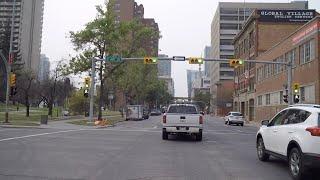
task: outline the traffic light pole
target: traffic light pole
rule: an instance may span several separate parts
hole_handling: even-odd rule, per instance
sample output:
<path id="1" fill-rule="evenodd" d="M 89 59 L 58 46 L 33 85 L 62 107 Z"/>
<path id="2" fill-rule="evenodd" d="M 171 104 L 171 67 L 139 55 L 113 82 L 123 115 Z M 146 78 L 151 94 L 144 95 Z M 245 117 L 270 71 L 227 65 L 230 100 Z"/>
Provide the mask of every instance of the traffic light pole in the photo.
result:
<path id="1" fill-rule="evenodd" d="M 2 52 L 1 50 L 0 53 L 0 60 L 1 58 L 5 66 L 6 72 L 6 76 L 7 78 L 6 83 L 7 81 L 6 86 L 6 96 L 5 113 L 5 123 L 9 123 L 9 108 L 8 110 L 9 98 L 10 84 L 10 73 L 11 69 L 7 61 Z"/>
<path id="2" fill-rule="evenodd" d="M 287 81 L 288 85 L 287 83 L 288 93 L 288 103 L 289 105 L 293 105 L 293 99 L 292 84 L 293 84 L 292 79 L 293 64 L 292 60 L 290 60 L 287 65 Z"/>

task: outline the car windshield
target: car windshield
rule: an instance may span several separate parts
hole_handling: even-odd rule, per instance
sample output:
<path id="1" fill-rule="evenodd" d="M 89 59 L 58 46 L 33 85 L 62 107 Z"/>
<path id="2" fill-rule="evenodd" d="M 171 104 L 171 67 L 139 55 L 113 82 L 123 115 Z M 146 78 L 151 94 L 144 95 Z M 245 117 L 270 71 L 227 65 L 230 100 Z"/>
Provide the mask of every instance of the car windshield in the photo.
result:
<path id="1" fill-rule="evenodd" d="M 233 116 L 242 116 L 242 114 L 237 112 L 235 112 L 230 114 Z"/>
<path id="2" fill-rule="evenodd" d="M 186 106 L 180 105 L 182 106 L 170 106 L 169 111 L 168 109 L 168 113 L 172 113 L 187 114 L 198 114 L 197 110 L 195 106 Z"/>

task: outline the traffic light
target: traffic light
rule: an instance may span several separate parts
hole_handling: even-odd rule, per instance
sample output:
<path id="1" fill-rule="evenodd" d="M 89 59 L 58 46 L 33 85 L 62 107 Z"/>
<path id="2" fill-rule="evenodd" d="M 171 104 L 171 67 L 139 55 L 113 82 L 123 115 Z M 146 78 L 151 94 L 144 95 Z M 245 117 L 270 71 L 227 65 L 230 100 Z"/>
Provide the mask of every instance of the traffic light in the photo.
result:
<path id="1" fill-rule="evenodd" d="M 288 103 L 288 95 L 283 95 L 283 101 L 286 103 Z"/>
<path id="2" fill-rule="evenodd" d="M 84 97 L 88 98 L 89 96 L 89 90 L 88 89 L 84 89 Z"/>
<path id="3" fill-rule="evenodd" d="M 300 96 L 296 94 L 294 96 L 294 103 L 299 103 L 300 99 Z"/>
<path id="4" fill-rule="evenodd" d="M 16 74 L 12 73 L 10 75 L 10 87 L 15 87 L 16 85 Z"/>
<path id="5" fill-rule="evenodd" d="M 85 80 L 84 84 L 86 89 L 88 89 L 90 86 L 90 77 L 86 77 Z"/>
<path id="6" fill-rule="evenodd" d="M 233 59 L 229 61 L 229 63 L 230 67 L 234 67 L 235 68 L 239 66 L 244 66 L 244 61 L 239 59 Z"/>
<path id="7" fill-rule="evenodd" d="M 144 57 L 144 64 L 157 64 L 158 62 L 158 58 L 154 57 Z"/>
<path id="8" fill-rule="evenodd" d="M 189 57 L 189 64 L 203 64 L 203 62 L 204 62 L 202 58 L 195 57 L 191 57 L 190 59 Z"/>
<path id="9" fill-rule="evenodd" d="M 293 88 L 294 94 L 299 94 L 300 86 L 300 84 L 298 83 L 294 83 Z"/>

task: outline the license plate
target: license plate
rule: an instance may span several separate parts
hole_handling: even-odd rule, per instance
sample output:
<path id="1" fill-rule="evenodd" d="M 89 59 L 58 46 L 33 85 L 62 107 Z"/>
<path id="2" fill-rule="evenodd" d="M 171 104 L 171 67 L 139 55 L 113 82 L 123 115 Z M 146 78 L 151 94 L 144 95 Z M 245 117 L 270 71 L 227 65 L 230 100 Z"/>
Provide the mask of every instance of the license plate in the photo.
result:
<path id="1" fill-rule="evenodd" d="M 187 128 L 183 127 L 178 128 L 183 131 L 186 130 L 186 129 Z"/>

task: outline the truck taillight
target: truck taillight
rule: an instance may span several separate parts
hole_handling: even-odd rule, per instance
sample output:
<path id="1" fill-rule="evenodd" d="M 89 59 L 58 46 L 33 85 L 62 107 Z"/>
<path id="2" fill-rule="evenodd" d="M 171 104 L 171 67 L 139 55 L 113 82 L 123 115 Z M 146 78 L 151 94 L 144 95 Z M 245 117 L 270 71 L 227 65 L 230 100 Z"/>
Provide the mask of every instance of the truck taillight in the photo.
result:
<path id="1" fill-rule="evenodd" d="M 163 115 L 163 123 L 166 123 L 166 115 Z"/>
<path id="2" fill-rule="evenodd" d="M 310 128 L 306 128 L 306 131 L 310 132 L 312 136 L 320 136 L 320 127 L 308 127 Z"/>
<path id="3" fill-rule="evenodd" d="M 200 116 L 199 119 L 199 124 L 203 124 L 203 116 Z"/>

